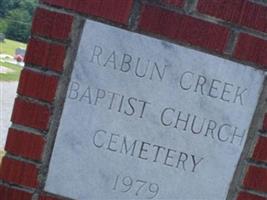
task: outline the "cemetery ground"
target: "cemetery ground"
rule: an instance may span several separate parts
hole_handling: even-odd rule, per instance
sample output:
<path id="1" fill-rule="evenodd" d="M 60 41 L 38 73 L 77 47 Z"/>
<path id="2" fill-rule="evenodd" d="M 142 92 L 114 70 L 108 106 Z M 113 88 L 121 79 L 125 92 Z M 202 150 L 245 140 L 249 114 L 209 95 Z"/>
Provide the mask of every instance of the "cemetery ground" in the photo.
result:
<path id="1" fill-rule="evenodd" d="M 0 104 L 1 102 L 0 111 L 0 140 L 0 162 L 5 153 L 4 148 L 6 138 L 7 134 L 8 128 L 11 124 L 10 119 L 14 101 L 16 94 L 16 92 L 18 81 L 22 68 L 14 59 L 15 51 L 17 48 L 21 48 L 26 49 L 26 44 L 6 39 L 4 43 L 0 43 L 0 96 Z"/>
<path id="2" fill-rule="evenodd" d="M 19 66 L 15 64 L 8 63 L 0 61 L 0 81 L 18 81 L 20 73 L 22 68 Z"/>
<path id="3" fill-rule="evenodd" d="M 12 56 L 14 56 L 15 49 L 21 47 L 19 48 L 24 48 L 24 49 L 26 48 L 26 44 L 19 42 L 7 39 L 4 39 L 6 40 L 2 43 L 0 43 L 0 54 L 6 54 Z"/>

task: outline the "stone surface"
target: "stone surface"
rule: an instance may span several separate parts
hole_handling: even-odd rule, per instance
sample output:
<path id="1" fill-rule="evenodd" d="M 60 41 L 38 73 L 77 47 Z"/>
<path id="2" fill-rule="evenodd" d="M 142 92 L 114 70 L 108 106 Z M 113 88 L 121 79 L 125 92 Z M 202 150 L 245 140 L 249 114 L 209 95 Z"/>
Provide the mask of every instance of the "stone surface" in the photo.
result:
<path id="1" fill-rule="evenodd" d="M 176 199 L 187 200 L 192 199 L 219 200 L 225 198 L 244 144 L 262 86 L 264 73 L 240 64 L 190 49 L 88 20 L 84 28 L 61 119 L 49 169 L 45 190 L 52 193 L 79 200 L 126 199 Z"/>
<path id="2" fill-rule="evenodd" d="M 7 132 L 8 134 L 8 128 L 10 127 L 11 123 L 10 119 L 11 119 L 12 110 L 14 103 L 15 98 L 16 96 L 16 92 L 18 84 L 18 82 L 4 82 L 0 81 L 0 103 L 1 101 L 0 110 L 0 150 L 5 148 L 4 147 L 6 142 Z"/>

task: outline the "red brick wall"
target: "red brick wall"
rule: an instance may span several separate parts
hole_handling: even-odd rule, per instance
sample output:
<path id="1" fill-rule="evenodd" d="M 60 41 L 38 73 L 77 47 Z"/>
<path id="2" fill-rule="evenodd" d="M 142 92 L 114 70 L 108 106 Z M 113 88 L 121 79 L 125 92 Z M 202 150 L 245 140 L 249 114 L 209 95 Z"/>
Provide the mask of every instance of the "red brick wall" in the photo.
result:
<path id="1" fill-rule="evenodd" d="M 0 169 L 0 200 L 50 200 L 63 199 L 50 194 L 46 194 L 43 190 L 45 183 L 44 175 L 49 164 L 49 154 L 52 150 L 52 144 L 56 134 L 51 130 L 55 113 L 55 107 L 62 104 L 58 101 L 61 94 L 60 84 L 67 80 L 69 71 L 66 57 L 71 46 L 75 45 L 73 37 L 78 36 L 74 33 L 76 28 L 75 23 L 78 19 L 87 18 L 124 28 L 136 32 L 176 43 L 232 60 L 265 70 L 267 69 L 267 4 L 262 1 L 250 0 L 160 0 L 156 1 L 140 0 L 41 0 L 34 17 L 31 37 L 29 41 L 26 58 L 26 66 L 21 75 L 12 117 L 13 126 L 9 131 L 5 149 L 7 153 L 2 162 Z M 267 199 L 267 114 L 258 117 L 257 132 L 247 153 L 243 154 L 244 161 L 239 168 L 241 177 L 232 185 L 230 198 L 240 200 L 262 200 Z M 260 113 L 264 113 L 267 109 L 264 103 L 260 106 Z"/>

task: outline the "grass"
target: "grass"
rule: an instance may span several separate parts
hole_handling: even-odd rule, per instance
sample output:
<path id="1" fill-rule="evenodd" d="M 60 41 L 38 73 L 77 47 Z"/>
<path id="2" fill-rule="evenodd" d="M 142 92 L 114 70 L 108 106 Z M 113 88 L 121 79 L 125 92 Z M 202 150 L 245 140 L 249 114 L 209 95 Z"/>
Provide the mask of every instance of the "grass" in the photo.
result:
<path id="1" fill-rule="evenodd" d="M 1 74 L 0 72 L 0 81 L 18 81 L 22 68 L 16 65 L 8 63 L 2 62 L 0 62 L 0 65 L 8 68 L 14 71 L 15 72 L 11 72 L 6 74 Z"/>
<path id="2" fill-rule="evenodd" d="M 21 67 L 17 66 L 18 65 L 8 63 L 6 62 L 0 61 L 0 66 L 4 66 L 14 71 L 6 74 L 1 74 L 0 72 L 0 81 L 18 81 L 20 75 L 21 69 Z M 26 49 L 26 44 L 19 42 L 7 39 L 5 39 L 5 42 L 1 43 L 0 41 L 0 54 L 7 54 L 11 56 L 14 56 L 15 54 L 15 50 L 18 48 L 22 48 Z"/>
<path id="3" fill-rule="evenodd" d="M 15 50 L 20 47 L 21 48 L 27 49 L 26 48 L 26 44 L 19 42 L 7 39 L 5 39 L 5 42 L 1 43 L 0 41 L 0 53 L 5 54 L 7 54 L 13 56 L 15 55 Z"/>

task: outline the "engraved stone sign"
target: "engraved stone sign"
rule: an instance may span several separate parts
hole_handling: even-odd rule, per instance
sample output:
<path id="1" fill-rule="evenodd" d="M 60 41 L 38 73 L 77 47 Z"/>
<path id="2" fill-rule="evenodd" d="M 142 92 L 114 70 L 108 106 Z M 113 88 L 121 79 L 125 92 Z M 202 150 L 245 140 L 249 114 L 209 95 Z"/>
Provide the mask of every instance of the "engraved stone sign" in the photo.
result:
<path id="1" fill-rule="evenodd" d="M 79 200 L 135 199 L 194 200 L 225 200 L 236 167 L 242 151 L 261 90 L 264 76 L 263 72 L 228 60 L 163 41 L 155 39 L 96 22 L 87 19 L 82 35 L 68 90 L 49 169 L 45 190 L 52 193 Z"/>

